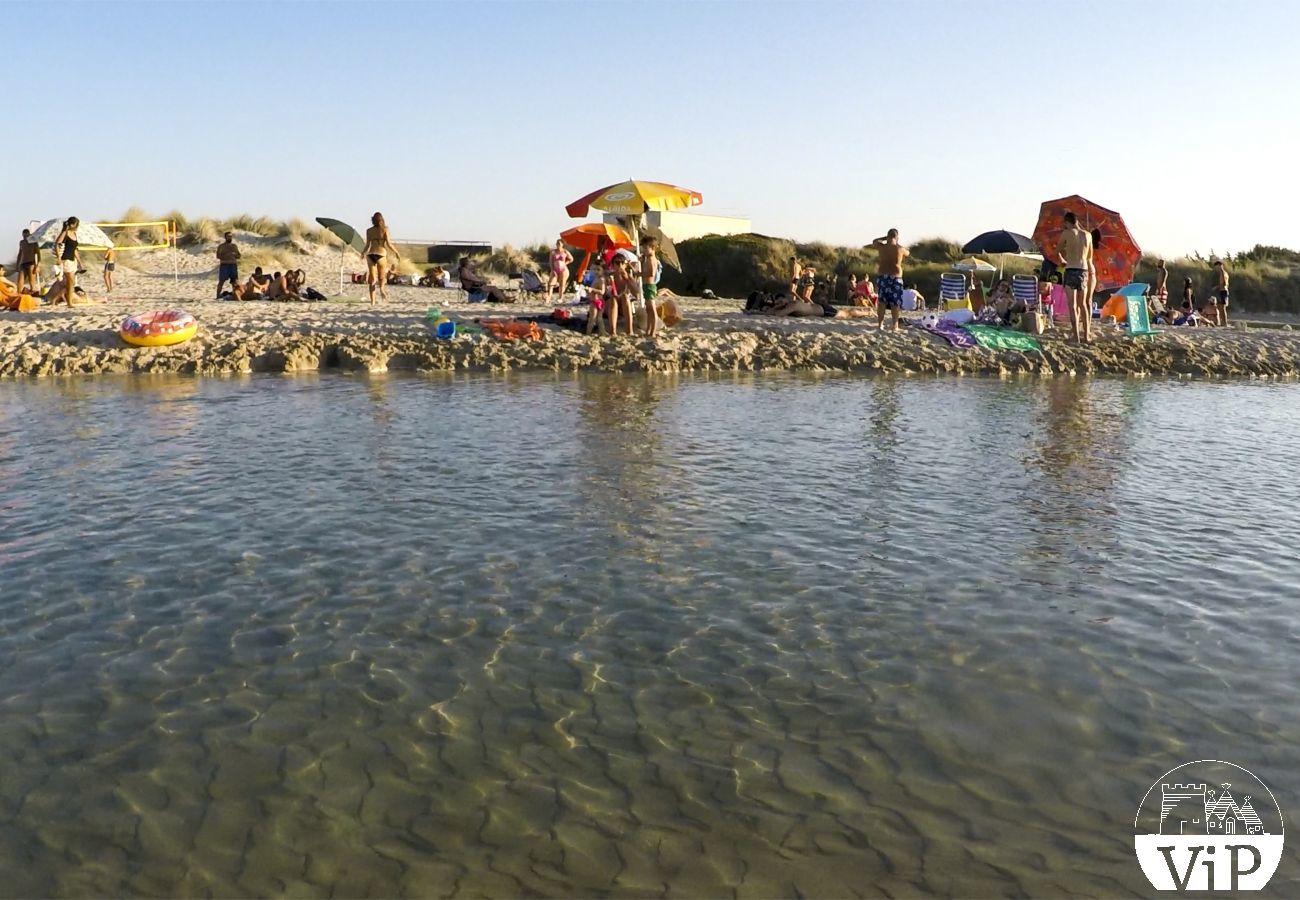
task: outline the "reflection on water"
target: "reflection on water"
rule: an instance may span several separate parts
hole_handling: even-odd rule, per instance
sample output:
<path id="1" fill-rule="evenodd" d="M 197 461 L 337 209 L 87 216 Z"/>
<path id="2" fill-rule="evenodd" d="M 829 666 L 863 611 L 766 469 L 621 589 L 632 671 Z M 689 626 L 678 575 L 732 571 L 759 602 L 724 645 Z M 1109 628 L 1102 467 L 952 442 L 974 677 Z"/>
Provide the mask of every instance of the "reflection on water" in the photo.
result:
<path id="1" fill-rule="evenodd" d="M 1055 380 L 1028 382 L 819 378 L 455 378 L 46 381 L 0 385 L 0 859 L 5 895 L 722 895 L 1146 895 L 1130 839 L 1133 812 L 1152 780 L 1176 764 L 1206 755 L 1235 761 L 1263 776 L 1284 806 L 1297 794 L 1296 617 L 1298 490 L 1285 465 L 1299 433 L 1292 386 Z M 1291 896 L 1300 870 L 1290 848 L 1268 891 Z M 1198 460 L 1197 478 L 1169 477 L 1173 456 Z M 1232 410 L 1233 425 L 1206 417 L 1205 409 Z"/>

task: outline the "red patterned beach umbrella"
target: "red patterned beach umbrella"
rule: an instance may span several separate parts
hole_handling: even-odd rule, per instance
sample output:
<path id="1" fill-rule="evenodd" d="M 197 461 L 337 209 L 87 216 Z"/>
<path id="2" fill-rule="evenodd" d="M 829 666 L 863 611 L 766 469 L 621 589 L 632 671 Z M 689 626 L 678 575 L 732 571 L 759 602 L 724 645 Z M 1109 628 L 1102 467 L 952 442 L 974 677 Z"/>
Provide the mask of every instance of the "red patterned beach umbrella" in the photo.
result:
<path id="1" fill-rule="evenodd" d="M 1094 248 L 1094 262 L 1096 270 L 1098 290 L 1112 290 L 1131 283 L 1135 269 L 1141 257 L 1141 251 L 1120 214 L 1077 195 L 1044 202 L 1032 238 L 1048 260 L 1059 262 L 1059 238 L 1064 229 L 1063 216 L 1065 212 L 1073 212 L 1081 228 L 1089 232 L 1100 231 L 1101 238 Z"/>

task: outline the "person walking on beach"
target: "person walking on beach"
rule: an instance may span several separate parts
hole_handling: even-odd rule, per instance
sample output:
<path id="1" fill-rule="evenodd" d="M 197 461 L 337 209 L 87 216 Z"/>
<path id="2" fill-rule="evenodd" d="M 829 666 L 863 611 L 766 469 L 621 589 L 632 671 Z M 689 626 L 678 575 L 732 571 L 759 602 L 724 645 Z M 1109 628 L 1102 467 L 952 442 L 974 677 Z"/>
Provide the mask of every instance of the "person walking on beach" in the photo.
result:
<path id="1" fill-rule="evenodd" d="M 107 293 L 111 293 L 114 287 L 113 282 L 115 267 L 116 254 L 114 249 L 110 247 L 105 252 L 104 261 L 103 278 Z"/>
<path id="2" fill-rule="evenodd" d="M 377 283 L 380 296 L 384 301 L 388 300 L 385 288 L 389 263 L 388 254 L 391 250 L 394 262 L 399 255 L 397 250 L 391 243 L 389 231 L 383 216 L 379 211 L 372 215 L 372 226 L 366 230 L 365 252 L 367 264 L 367 281 L 370 305 L 376 305 L 375 295 Z"/>
<path id="3" fill-rule="evenodd" d="M 1229 303 L 1229 275 L 1225 268 L 1222 260 L 1216 260 L 1213 264 L 1216 275 L 1216 286 L 1214 316 L 1217 325 L 1224 328 L 1227 324 L 1227 311 Z"/>
<path id="4" fill-rule="evenodd" d="M 573 256 L 564 245 L 562 240 L 557 240 L 554 248 L 551 252 L 549 261 L 551 273 L 551 277 L 547 287 L 547 300 L 549 304 L 554 289 L 558 283 L 558 297 L 562 301 L 566 290 L 569 277 L 569 266 L 574 260 Z"/>
<path id="5" fill-rule="evenodd" d="M 28 229 L 23 229 L 17 256 L 17 285 L 16 292 L 22 294 L 25 283 L 29 294 L 40 294 L 39 281 L 40 247 L 32 238 Z"/>
<path id="6" fill-rule="evenodd" d="M 654 236 L 646 235 L 640 240 L 640 265 L 641 269 L 640 282 L 641 295 L 646 308 L 645 317 L 645 334 L 649 337 L 656 336 L 658 325 L 658 313 L 656 307 L 658 288 L 657 280 L 660 264 L 657 256 L 658 242 Z"/>
<path id="7" fill-rule="evenodd" d="M 67 219 L 54 243 L 55 257 L 58 261 L 62 278 L 62 298 L 69 307 L 73 306 L 76 288 L 76 274 L 80 268 L 79 245 L 77 234 L 79 219 L 75 216 Z"/>
<path id="8" fill-rule="evenodd" d="M 216 255 L 218 262 L 218 282 L 216 292 L 217 299 L 221 297 L 223 287 L 226 281 L 230 282 L 232 289 L 238 282 L 238 262 L 241 257 L 241 252 L 233 240 L 233 233 L 227 230 L 224 234 L 224 241 L 216 248 Z"/>
<path id="9" fill-rule="evenodd" d="M 893 331 L 898 331 L 900 312 L 904 288 L 903 279 L 903 260 L 910 255 L 908 250 L 899 244 L 897 228 L 891 228 L 886 236 L 875 238 L 871 245 L 877 249 L 878 259 L 876 280 L 878 295 L 878 327 L 883 331 L 886 308 L 891 311 Z"/>
<path id="10" fill-rule="evenodd" d="M 1066 212 L 1063 217 L 1065 227 L 1061 234 L 1058 245 L 1058 254 L 1064 261 L 1064 286 L 1070 301 L 1072 332 L 1075 342 L 1090 343 L 1091 311 L 1086 298 L 1088 275 L 1092 254 L 1092 239 L 1090 234 L 1078 226 L 1074 212 Z"/>

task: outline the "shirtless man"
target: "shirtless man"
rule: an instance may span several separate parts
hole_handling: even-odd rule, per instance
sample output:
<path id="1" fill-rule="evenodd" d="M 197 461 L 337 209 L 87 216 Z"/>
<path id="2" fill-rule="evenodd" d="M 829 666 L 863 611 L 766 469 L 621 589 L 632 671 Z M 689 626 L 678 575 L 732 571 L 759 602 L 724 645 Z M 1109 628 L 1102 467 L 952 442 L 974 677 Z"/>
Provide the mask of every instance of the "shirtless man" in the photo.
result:
<path id="1" fill-rule="evenodd" d="M 904 290 L 902 265 L 905 258 L 910 255 L 908 250 L 899 244 L 897 228 L 891 228 L 886 236 L 877 238 L 872 241 L 872 246 L 878 249 L 878 261 L 876 281 L 878 296 L 878 328 L 884 330 L 884 318 L 886 309 L 891 310 L 893 331 L 898 331 L 901 304 Z"/>
<path id="2" fill-rule="evenodd" d="M 1090 343 L 1091 310 L 1088 306 L 1087 291 L 1088 273 L 1092 255 L 1092 242 L 1091 235 L 1078 226 L 1075 214 L 1067 211 L 1063 217 L 1065 226 L 1058 243 L 1057 252 L 1064 262 L 1065 267 L 1063 283 L 1070 302 L 1072 333 L 1075 340 Z"/>
<path id="3" fill-rule="evenodd" d="M 17 280 L 16 293 L 22 294 L 25 285 L 28 292 L 34 294 L 39 294 L 39 265 L 41 255 L 39 245 L 30 239 L 30 233 L 29 229 L 23 229 L 17 256 Z"/>
<path id="4" fill-rule="evenodd" d="M 1229 303 L 1229 276 L 1221 260 L 1216 260 L 1213 265 L 1216 273 L 1216 286 L 1214 316 L 1216 323 L 1221 327 L 1227 326 L 1227 310 Z"/>
<path id="5" fill-rule="evenodd" d="M 789 293 L 792 298 L 798 296 L 798 285 L 804 270 L 797 257 L 791 257 L 789 262 L 790 270 L 790 288 Z"/>
<path id="6" fill-rule="evenodd" d="M 645 318 L 645 333 L 649 338 L 656 335 L 658 324 L 658 316 L 655 302 L 658 294 L 658 286 L 655 282 L 655 277 L 658 270 L 657 249 L 657 238 L 647 235 L 640 240 L 640 257 L 641 269 L 640 286 L 646 309 Z"/>
<path id="7" fill-rule="evenodd" d="M 238 282 L 238 263 L 241 257 L 241 252 L 233 240 L 233 233 L 228 231 L 224 233 L 224 241 L 217 247 L 216 254 L 218 262 L 218 274 L 217 297 L 220 298 L 224 284 L 229 281 L 232 287 Z"/>
<path id="8" fill-rule="evenodd" d="M 1168 271 L 1166 267 L 1165 261 L 1162 259 L 1157 261 L 1156 268 L 1156 273 L 1155 296 L 1160 305 L 1166 307 L 1168 306 L 1168 291 L 1167 287 Z"/>

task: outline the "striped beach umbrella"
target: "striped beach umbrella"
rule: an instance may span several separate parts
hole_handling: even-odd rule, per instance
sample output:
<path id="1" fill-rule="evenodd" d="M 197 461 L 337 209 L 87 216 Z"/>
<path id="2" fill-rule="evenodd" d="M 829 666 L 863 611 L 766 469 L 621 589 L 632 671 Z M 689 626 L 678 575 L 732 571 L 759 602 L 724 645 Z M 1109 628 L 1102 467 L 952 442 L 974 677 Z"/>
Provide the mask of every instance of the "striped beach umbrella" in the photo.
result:
<path id="1" fill-rule="evenodd" d="M 104 250 L 115 246 L 112 240 L 99 228 L 91 223 L 81 222 L 76 230 L 79 249 L 90 250 Z M 65 219 L 49 219 L 42 224 L 31 234 L 31 239 L 43 248 L 52 247 L 63 227 Z"/>

